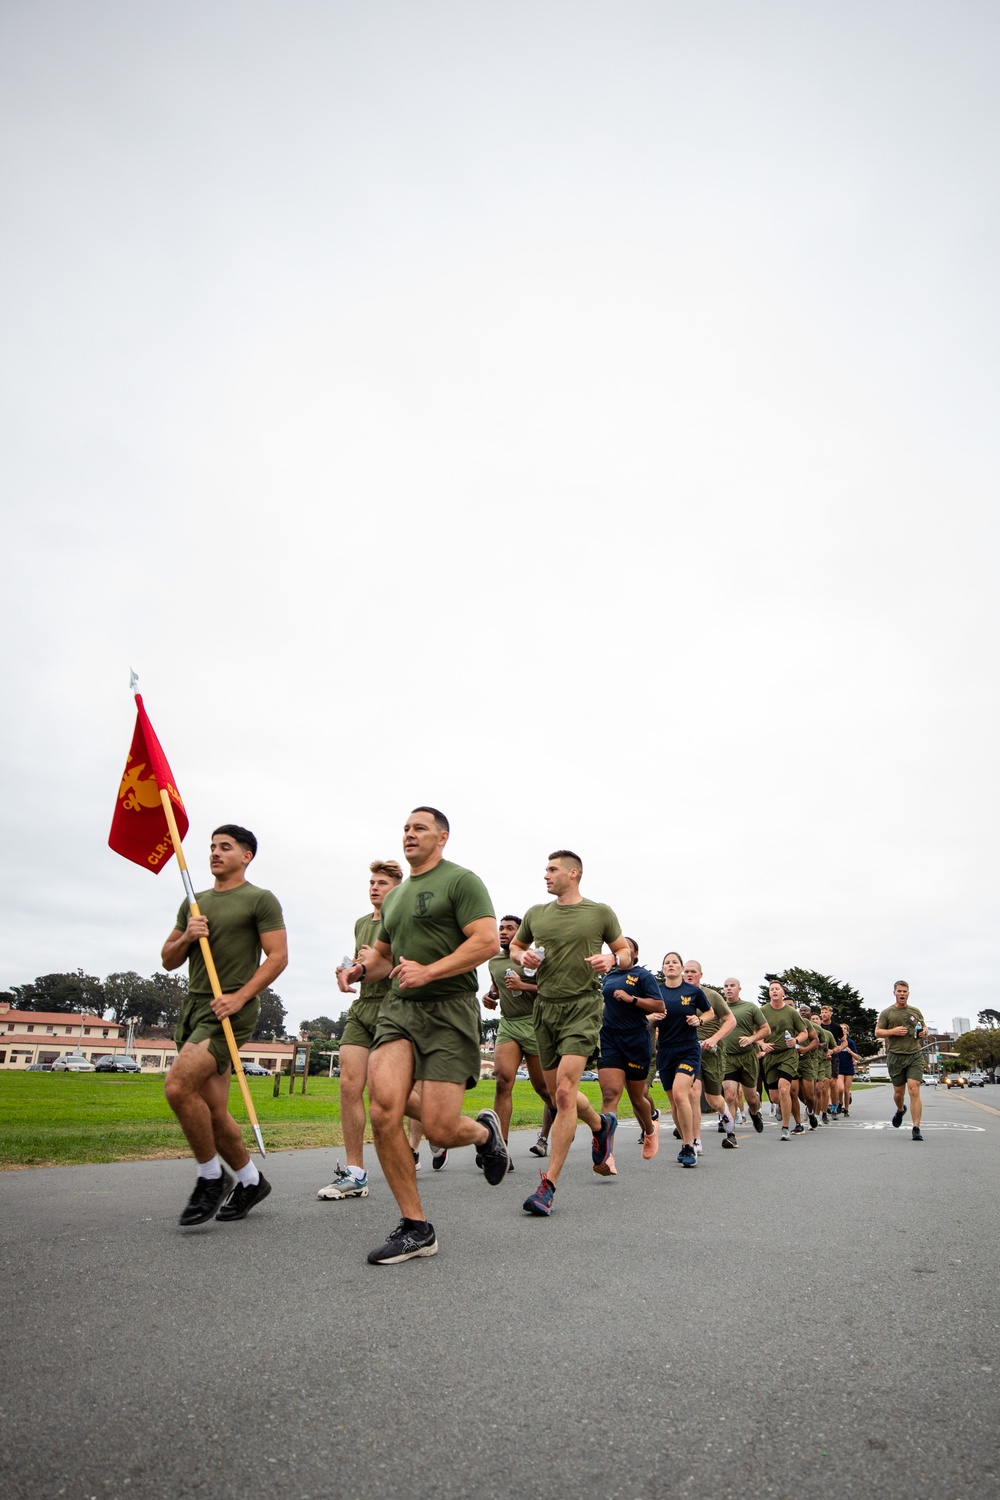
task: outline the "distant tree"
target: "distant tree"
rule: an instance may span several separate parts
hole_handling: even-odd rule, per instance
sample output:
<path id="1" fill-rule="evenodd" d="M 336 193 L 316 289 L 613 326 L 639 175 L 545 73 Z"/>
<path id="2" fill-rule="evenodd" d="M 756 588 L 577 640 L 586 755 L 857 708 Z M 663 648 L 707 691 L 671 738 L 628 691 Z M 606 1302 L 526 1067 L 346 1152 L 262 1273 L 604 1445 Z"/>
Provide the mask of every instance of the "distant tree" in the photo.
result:
<path id="1" fill-rule="evenodd" d="M 79 969 L 71 973 L 56 973 L 39 976 L 30 984 L 14 987 L 11 992 L 16 999 L 16 1009 L 65 1013 L 87 1011 L 102 1017 L 105 1007 L 103 989 L 100 979 L 86 974 Z"/>
<path id="2" fill-rule="evenodd" d="M 279 996 L 268 987 L 260 994 L 260 1008 L 258 1020 L 252 1039 L 268 1041 L 278 1040 L 284 1036 L 285 1026 L 286 1010 Z"/>
<path id="3" fill-rule="evenodd" d="M 988 1028 L 1000 1028 L 1000 1011 L 988 1008 L 978 1013 L 978 1019 L 980 1026 Z"/>
<path id="4" fill-rule="evenodd" d="M 495 1044 L 500 1022 L 500 1018 L 495 1016 L 490 1017 L 481 1017 L 481 1041 L 484 1043 L 491 1041 Z"/>
<path id="5" fill-rule="evenodd" d="M 156 996 L 155 1018 L 147 1022 L 148 1029 L 161 1029 L 171 1031 L 175 1028 L 180 1016 L 180 1010 L 188 991 L 187 978 L 183 973 L 167 973 L 159 971 L 150 976 L 149 982 L 151 993 Z"/>
<path id="6" fill-rule="evenodd" d="M 336 1022 L 334 1022 L 330 1033 L 331 1039 L 338 1042 L 341 1040 L 346 1024 L 348 1013 L 346 1010 L 341 1012 Z"/>
<path id="7" fill-rule="evenodd" d="M 996 1028 L 984 1028 L 966 1032 L 955 1041 L 953 1050 L 958 1053 L 961 1065 L 972 1067 L 978 1064 L 993 1071 L 1000 1065 L 1000 1031 Z"/>
<path id="8" fill-rule="evenodd" d="M 111 1013 L 110 1019 L 122 1023 L 132 1020 L 136 1021 L 141 1029 L 156 1024 L 159 1010 L 159 999 L 150 981 L 131 970 L 106 976 L 103 985 L 105 1009 Z"/>
<path id="9" fill-rule="evenodd" d="M 328 1040 L 333 1037 L 337 1023 L 329 1017 L 324 1015 L 311 1020 L 304 1020 L 300 1022 L 300 1031 L 312 1038 L 321 1037 Z"/>
<path id="10" fill-rule="evenodd" d="M 836 1016 L 849 1027 L 853 1042 L 861 1055 L 873 1055 L 881 1050 L 874 1037 L 874 1030 L 879 1012 L 864 1006 L 860 993 L 851 986 L 826 975 L 799 967 L 791 967 L 782 972 L 765 975 L 765 981 L 760 988 L 761 1004 L 768 999 L 768 984 L 776 980 L 783 985 L 788 999 L 796 1005 L 806 1002 L 813 1006 L 831 1005 Z"/>

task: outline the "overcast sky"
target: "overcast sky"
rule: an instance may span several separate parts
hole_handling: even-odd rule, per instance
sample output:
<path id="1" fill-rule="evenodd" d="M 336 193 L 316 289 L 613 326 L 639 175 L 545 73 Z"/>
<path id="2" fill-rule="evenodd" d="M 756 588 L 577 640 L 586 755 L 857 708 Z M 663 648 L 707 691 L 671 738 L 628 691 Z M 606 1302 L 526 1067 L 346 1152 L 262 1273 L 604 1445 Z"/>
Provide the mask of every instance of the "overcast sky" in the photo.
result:
<path id="1" fill-rule="evenodd" d="M 174 861 L 155 878 L 113 855 L 105 843 L 134 722 L 131 665 L 191 816 L 187 857 L 206 886 L 208 834 L 218 821 L 246 822 L 261 839 L 253 876 L 284 902 L 292 959 L 278 986 L 292 1022 L 343 1008 L 332 975 L 366 901 L 368 861 L 399 854 L 403 818 L 415 803 L 440 805 L 453 821 L 449 856 L 481 873 L 501 914 L 544 899 L 545 855 L 567 845 L 585 858 L 584 892 L 612 905 L 653 966 L 669 946 L 755 991 L 764 972 L 798 964 L 847 980 L 880 1008 L 899 976 L 935 1025 L 996 1005 L 998 204 L 1000 10 L 988 1 L 523 2 L 48 4 L 11 0 L 0 11 L 5 598 L 1 988 L 56 970 L 152 972 L 182 893 Z"/>

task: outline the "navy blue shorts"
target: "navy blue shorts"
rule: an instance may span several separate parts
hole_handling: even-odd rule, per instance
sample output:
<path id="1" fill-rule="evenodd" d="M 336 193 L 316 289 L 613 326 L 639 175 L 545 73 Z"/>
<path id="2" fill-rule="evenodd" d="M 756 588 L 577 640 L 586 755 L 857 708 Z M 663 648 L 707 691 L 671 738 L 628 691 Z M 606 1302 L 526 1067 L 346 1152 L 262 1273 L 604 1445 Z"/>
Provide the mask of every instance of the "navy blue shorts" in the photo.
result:
<path id="1" fill-rule="evenodd" d="M 693 1079 L 699 1079 L 701 1075 L 701 1046 L 695 1048 L 671 1049 L 658 1053 L 657 1062 L 660 1080 L 665 1090 L 669 1090 L 673 1085 L 675 1076 L 679 1073 Z"/>
<path id="2" fill-rule="evenodd" d="M 630 1034 L 606 1029 L 602 1029 L 600 1040 L 600 1056 L 597 1069 L 612 1068 L 624 1072 L 626 1079 L 634 1081 L 645 1080 L 648 1074 L 652 1055 L 652 1045 L 648 1029 Z"/>

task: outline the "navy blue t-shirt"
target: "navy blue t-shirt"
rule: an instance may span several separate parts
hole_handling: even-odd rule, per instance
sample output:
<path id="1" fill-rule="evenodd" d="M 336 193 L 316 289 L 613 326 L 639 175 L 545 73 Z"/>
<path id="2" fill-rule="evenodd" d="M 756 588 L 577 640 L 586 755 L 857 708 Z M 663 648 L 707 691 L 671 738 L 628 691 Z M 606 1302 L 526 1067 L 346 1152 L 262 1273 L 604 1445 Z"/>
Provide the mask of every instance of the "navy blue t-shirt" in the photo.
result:
<path id="1" fill-rule="evenodd" d="M 702 988 L 682 980 L 678 987 L 670 987 L 663 983 L 658 983 L 657 988 L 667 1014 L 665 1019 L 657 1023 L 657 1054 L 667 1049 L 684 1047 L 694 1051 L 700 1047 L 696 1027 L 688 1024 L 687 1018 L 694 1014 L 702 1014 L 713 1009 Z"/>
<path id="2" fill-rule="evenodd" d="M 646 999 L 659 999 L 660 989 L 652 973 L 640 965 L 634 965 L 625 971 L 615 968 L 605 976 L 602 985 L 604 1000 L 603 1030 L 611 1034 L 630 1036 L 646 1032 L 648 1024 L 648 1012 L 630 1003 L 620 1001 L 614 997 L 614 991 L 619 989 Z"/>

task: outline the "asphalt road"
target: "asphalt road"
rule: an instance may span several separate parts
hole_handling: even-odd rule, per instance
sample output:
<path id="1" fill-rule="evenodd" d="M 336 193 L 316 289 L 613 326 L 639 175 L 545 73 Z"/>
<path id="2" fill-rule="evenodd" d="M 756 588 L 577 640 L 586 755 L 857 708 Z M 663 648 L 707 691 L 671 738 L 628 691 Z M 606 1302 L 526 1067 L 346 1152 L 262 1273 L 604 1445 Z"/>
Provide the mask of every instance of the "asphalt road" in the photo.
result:
<path id="1" fill-rule="evenodd" d="M 697 1171 L 680 1169 L 668 1128 L 655 1161 L 640 1161 L 636 1126 L 624 1123 L 616 1140 L 617 1179 L 599 1179 L 589 1168 L 589 1136 L 581 1128 L 549 1220 L 529 1218 L 519 1206 L 538 1178 L 529 1132 L 514 1137 L 515 1173 L 491 1189 L 465 1150 L 432 1175 L 426 1150 L 420 1185 L 442 1247 L 435 1258 L 371 1268 L 364 1258 L 398 1218 L 371 1153 L 369 1199 L 321 1203 L 314 1194 L 331 1177 L 337 1151 L 301 1151 L 268 1158 L 273 1195 L 243 1222 L 182 1232 L 175 1220 L 194 1182 L 189 1164 L 172 1161 L 12 1172 L 0 1176 L 0 1235 L 6 1272 L 3 1302 L 2 1481 L 6 1497 L 243 1500 L 264 1493 L 304 1500 L 350 1495 L 358 1500 L 600 1496 L 604 1500 L 856 1496 L 914 1500 L 996 1495 L 1000 1481 L 1000 1325 L 997 1318 L 1000 1205 L 1000 1090 L 984 1090 L 980 1101 L 925 1090 L 925 1143 L 887 1126 L 888 1088 L 857 1095 L 851 1119 L 779 1145 L 777 1128 L 742 1132 L 739 1152 L 723 1152 L 712 1133 Z"/>

